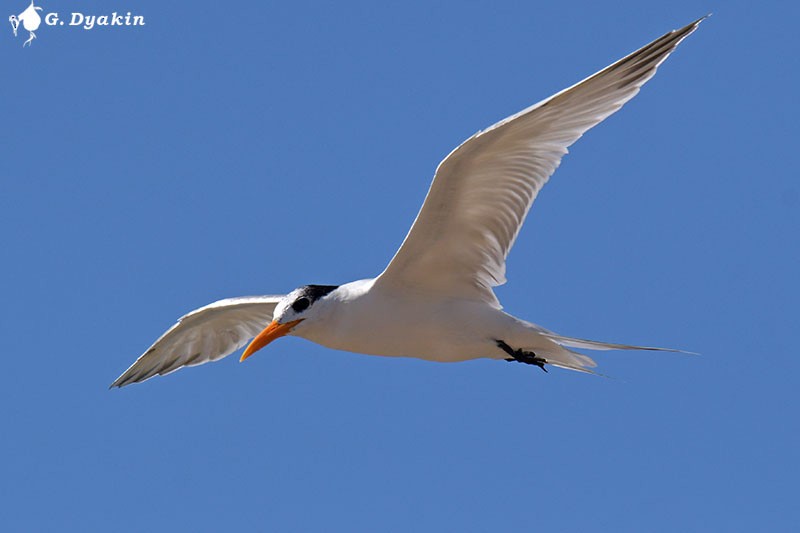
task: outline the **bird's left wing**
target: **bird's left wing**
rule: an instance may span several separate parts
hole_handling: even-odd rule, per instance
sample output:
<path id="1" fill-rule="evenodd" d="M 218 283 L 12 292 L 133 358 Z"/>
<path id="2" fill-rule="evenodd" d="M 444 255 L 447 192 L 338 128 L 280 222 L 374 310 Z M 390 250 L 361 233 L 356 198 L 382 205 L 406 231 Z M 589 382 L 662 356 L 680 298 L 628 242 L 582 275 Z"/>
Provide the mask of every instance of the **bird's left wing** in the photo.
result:
<path id="1" fill-rule="evenodd" d="M 121 375 L 112 383 L 111 387 L 120 387 L 132 383 L 140 382 L 156 375 L 165 375 L 185 366 L 193 366 L 221 359 L 243 346 L 263 329 L 272 320 L 275 307 L 283 297 L 269 295 L 231 298 L 218 301 L 193 311 L 182 317 Z"/>
<path id="2" fill-rule="evenodd" d="M 415 289 L 430 293 L 484 301 L 500 308 L 492 288 L 505 282 L 505 259 L 537 194 L 555 170 L 570 146 L 588 130 L 612 114 L 633 97 L 680 42 L 697 28 L 700 19 L 678 30 L 672 31 L 588 78 L 474 135 L 454 150 L 440 163 L 425 201 L 403 244 L 385 270 L 376 281 L 375 288 Z"/>

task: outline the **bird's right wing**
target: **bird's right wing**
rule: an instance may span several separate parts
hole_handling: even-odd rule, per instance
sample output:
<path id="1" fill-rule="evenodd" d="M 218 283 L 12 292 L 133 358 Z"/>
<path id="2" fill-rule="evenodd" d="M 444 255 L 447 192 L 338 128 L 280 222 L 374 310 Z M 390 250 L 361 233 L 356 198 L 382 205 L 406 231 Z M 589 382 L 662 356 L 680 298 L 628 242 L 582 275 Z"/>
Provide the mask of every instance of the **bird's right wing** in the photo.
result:
<path id="1" fill-rule="evenodd" d="M 232 353 L 243 346 L 263 329 L 272 320 L 275 307 L 284 296 L 271 295 L 230 298 L 218 301 L 193 311 L 182 317 L 121 375 L 111 384 L 112 388 L 143 381 L 157 375 L 165 375 L 185 366 L 194 366 L 220 359 Z"/>

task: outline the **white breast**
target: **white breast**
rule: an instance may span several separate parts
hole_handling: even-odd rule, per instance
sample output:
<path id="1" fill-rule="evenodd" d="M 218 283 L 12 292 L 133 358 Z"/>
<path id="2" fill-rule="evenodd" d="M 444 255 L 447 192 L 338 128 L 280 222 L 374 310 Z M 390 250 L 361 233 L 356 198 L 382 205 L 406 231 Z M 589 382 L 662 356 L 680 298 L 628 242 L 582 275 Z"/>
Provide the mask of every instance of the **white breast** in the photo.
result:
<path id="1" fill-rule="evenodd" d="M 459 300 L 427 295 L 423 292 L 403 291 L 392 292 L 372 290 L 374 280 L 361 280 L 343 286 L 319 303 L 314 315 L 300 325 L 291 333 L 330 348 L 373 355 L 414 357 L 433 361 L 452 362 L 491 356 L 495 332 L 508 328 L 511 317 L 482 302 Z"/>

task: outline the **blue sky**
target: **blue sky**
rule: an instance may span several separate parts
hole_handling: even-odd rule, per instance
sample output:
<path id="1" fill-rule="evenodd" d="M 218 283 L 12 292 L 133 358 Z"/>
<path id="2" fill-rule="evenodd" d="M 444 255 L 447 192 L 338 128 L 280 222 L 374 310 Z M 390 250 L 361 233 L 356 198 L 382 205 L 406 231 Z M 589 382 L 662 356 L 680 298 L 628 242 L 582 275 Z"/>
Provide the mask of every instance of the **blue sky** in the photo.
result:
<path id="1" fill-rule="evenodd" d="M 0 529 L 11 530 L 522 531 L 788 531 L 800 528 L 796 494 L 798 434 L 796 333 L 798 329 L 800 192 L 797 182 L 797 5 L 787 2 L 584 2 L 333 3 L 88 1 L 42 0 L 45 13 L 133 11 L 146 17 L 144 28 L 41 27 L 29 49 L 7 24 L 0 34 L 3 68 L 0 193 L 3 366 Z M 487 361 L 448 365 L 335 352 L 299 339 L 283 339 L 240 365 L 236 357 L 111 392 L 107 385 L 181 314 L 222 297 L 285 292 L 305 283 L 340 283 L 378 274 L 402 241 L 441 158 L 470 134 L 583 78 L 666 32 L 709 12 L 715 12 L 668 60 L 635 100 L 580 140 L 537 200 L 508 262 L 509 283 L 496 291 L 508 311 L 567 335 L 688 349 L 702 356 L 608 352 L 596 357 L 608 379 Z M 27 0 L 3 1 L 7 14 L 22 12 Z"/>

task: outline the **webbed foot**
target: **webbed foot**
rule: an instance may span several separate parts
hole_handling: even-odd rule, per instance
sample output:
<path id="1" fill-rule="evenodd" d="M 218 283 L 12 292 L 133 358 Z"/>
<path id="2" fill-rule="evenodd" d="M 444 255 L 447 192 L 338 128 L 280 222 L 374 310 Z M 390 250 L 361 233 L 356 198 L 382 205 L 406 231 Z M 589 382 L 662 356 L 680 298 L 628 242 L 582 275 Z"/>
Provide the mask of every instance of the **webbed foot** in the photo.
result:
<path id="1" fill-rule="evenodd" d="M 546 372 L 548 372 L 544 365 L 548 362 L 545 359 L 538 356 L 533 352 L 525 351 L 520 349 L 516 350 L 512 349 L 508 344 L 501 340 L 496 340 L 497 346 L 510 356 L 506 361 L 510 362 L 514 361 L 537 366 Z"/>

